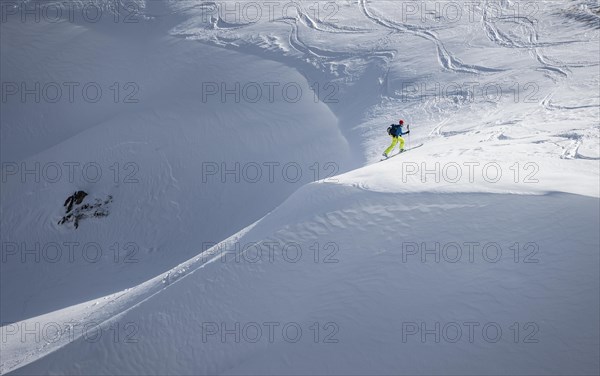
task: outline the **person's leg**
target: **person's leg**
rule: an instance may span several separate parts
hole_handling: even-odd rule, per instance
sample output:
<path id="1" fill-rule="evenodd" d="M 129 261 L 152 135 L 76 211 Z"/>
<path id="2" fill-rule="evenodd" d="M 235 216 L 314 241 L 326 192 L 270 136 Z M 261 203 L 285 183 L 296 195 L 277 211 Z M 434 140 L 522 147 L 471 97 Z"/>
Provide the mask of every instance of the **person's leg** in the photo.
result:
<path id="1" fill-rule="evenodd" d="M 399 144 L 400 151 L 403 151 L 404 149 L 405 141 L 403 137 L 399 137 L 398 140 L 399 138 L 400 146 Z"/>
<path id="2" fill-rule="evenodd" d="M 389 154 L 394 148 L 398 142 L 398 138 L 393 136 L 391 145 L 385 150 L 384 155 L 389 155 Z"/>

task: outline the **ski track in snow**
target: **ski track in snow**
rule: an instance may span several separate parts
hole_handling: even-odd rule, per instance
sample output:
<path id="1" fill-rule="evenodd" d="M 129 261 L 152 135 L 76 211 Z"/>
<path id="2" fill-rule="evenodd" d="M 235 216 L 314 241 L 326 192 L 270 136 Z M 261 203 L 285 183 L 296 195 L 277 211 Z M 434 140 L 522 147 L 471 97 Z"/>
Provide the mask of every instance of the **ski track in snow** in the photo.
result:
<path id="1" fill-rule="evenodd" d="M 502 47 L 513 48 L 527 49 L 532 51 L 536 59 L 541 65 L 540 69 L 548 72 L 548 77 L 556 82 L 562 79 L 568 78 L 571 73 L 570 67 L 574 68 L 598 66 L 599 62 L 583 62 L 567 63 L 555 61 L 542 53 L 541 49 L 545 47 L 550 47 L 582 42 L 582 40 L 572 40 L 557 42 L 539 42 L 539 34 L 537 30 L 535 22 L 528 17 L 518 15 L 504 16 L 496 17 L 490 14 L 490 0 L 486 0 L 483 6 L 482 19 L 483 29 L 490 40 Z M 519 41 L 517 37 L 512 37 L 503 32 L 492 19 L 493 18 L 512 24 L 522 30 L 526 30 L 528 36 L 526 41 Z M 504 3 L 498 3 L 501 5 L 511 5 Z M 508 7 L 504 11 L 509 12 Z"/>
<path id="2" fill-rule="evenodd" d="M 406 24 L 401 24 L 384 18 L 375 14 L 369 10 L 367 4 L 368 0 L 360 0 L 360 6 L 363 13 L 366 17 L 374 23 L 396 32 L 411 34 L 428 40 L 434 43 L 437 50 L 438 61 L 443 68 L 453 72 L 464 73 L 478 74 L 496 72 L 501 72 L 501 69 L 490 68 L 466 64 L 463 63 L 447 50 L 437 35 L 432 31 L 422 27 Z"/>
<path id="3" fill-rule="evenodd" d="M 337 25 L 334 23 L 327 22 L 320 20 L 317 18 L 312 18 L 308 15 L 300 7 L 296 8 L 299 13 L 298 17 L 301 22 L 306 26 L 317 31 L 331 33 L 349 34 L 360 33 L 368 32 L 369 30 L 362 29 L 358 27 L 355 27 L 343 25 Z"/>
<path id="4" fill-rule="evenodd" d="M 291 47 L 304 56 L 311 59 L 315 59 L 319 62 L 321 66 L 325 66 L 330 63 L 338 64 L 340 61 L 351 60 L 367 60 L 376 58 L 380 58 L 389 61 L 393 59 L 395 51 L 377 51 L 361 53 L 353 53 L 337 52 L 328 50 L 324 50 L 318 47 L 310 46 L 300 38 L 298 24 L 299 18 L 284 18 L 277 21 L 290 25 L 289 43 Z"/>

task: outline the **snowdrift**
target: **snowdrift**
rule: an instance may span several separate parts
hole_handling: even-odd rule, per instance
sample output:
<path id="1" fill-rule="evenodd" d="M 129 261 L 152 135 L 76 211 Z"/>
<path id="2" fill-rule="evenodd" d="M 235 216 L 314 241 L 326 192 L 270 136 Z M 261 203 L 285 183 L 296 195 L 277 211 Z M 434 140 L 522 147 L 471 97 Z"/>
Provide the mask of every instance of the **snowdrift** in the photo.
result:
<path id="1" fill-rule="evenodd" d="M 179 277 L 167 284 L 164 277 L 125 294 L 125 299 L 145 289 L 151 295 L 97 329 L 80 338 L 34 363 L 16 370 L 17 374 L 56 372 L 72 374 L 249 374 L 303 374 L 327 372 L 335 374 L 459 373 L 464 374 L 586 374 L 598 369 L 597 345 L 599 303 L 596 287 L 599 281 L 598 199 L 559 193 L 539 196 L 474 194 L 404 194 L 382 193 L 322 182 L 302 189 L 230 244 L 219 245 L 171 272 Z M 23 325 L 45 320 L 43 316 Z"/>

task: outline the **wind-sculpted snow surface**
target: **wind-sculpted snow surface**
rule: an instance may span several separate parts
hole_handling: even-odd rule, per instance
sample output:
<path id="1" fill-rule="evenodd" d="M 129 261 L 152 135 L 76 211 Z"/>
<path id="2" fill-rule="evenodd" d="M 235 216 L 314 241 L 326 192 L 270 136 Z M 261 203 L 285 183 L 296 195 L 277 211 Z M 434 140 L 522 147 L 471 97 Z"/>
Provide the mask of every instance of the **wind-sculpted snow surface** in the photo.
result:
<path id="1" fill-rule="evenodd" d="M 182 268 L 181 277 L 146 300 L 105 324 L 104 335 L 96 339 L 82 337 L 39 361 L 19 369 L 16 375 L 42 372 L 78 374 L 306 374 L 327 372 L 337 374 L 500 374 L 590 374 L 598 370 L 598 282 L 598 202 L 596 198 L 558 194 L 539 196 L 467 194 L 405 194 L 382 193 L 324 183 L 304 188 L 232 243 L 201 253 L 190 269 Z M 131 324 L 130 337 L 115 339 L 110 328 L 125 328 Z M 556 211 L 565 221 L 556 221 Z M 141 285 L 134 290 L 150 289 Z"/>
<path id="2" fill-rule="evenodd" d="M 112 374 L 599 374 L 600 218 L 600 32 L 597 4 L 590 0 L 538 1 L 424 1 L 372 0 L 308 1 L 95 0 L 87 2 L 34 1 L 2 3 L 1 28 L 2 103 L 1 120 L 2 157 L 1 374 Z M 84 190 L 81 206 L 111 197 L 108 215 L 59 225 L 67 196 Z M 402 117 L 410 126 L 406 147 L 423 146 L 379 163 L 389 139 L 385 128 Z M 66 19 L 50 19 L 58 6 Z M 89 96 L 99 89 L 103 93 L 97 101 Z"/>

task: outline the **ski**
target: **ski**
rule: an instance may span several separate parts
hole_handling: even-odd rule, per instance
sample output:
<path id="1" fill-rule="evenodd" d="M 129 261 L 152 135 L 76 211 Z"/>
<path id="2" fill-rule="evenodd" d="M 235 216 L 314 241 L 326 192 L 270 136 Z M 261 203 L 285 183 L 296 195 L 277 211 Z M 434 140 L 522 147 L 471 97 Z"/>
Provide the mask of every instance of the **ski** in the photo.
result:
<path id="1" fill-rule="evenodd" d="M 390 159 L 399 155 L 402 154 L 406 153 L 408 151 L 413 150 L 420 147 L 424 145 L 423 143 L 422 143 L 418 145 L 410 148 L 405 149 L 401 152 L 399 152 L 391 156 L 389 156 L 386 158 L 384 158 L 380 159 L 380 162 L 383 161 Z"/>

